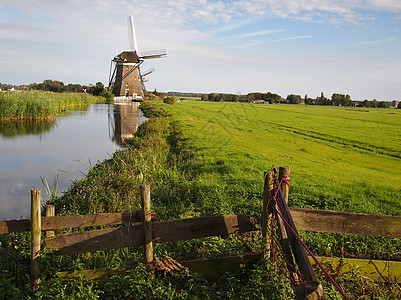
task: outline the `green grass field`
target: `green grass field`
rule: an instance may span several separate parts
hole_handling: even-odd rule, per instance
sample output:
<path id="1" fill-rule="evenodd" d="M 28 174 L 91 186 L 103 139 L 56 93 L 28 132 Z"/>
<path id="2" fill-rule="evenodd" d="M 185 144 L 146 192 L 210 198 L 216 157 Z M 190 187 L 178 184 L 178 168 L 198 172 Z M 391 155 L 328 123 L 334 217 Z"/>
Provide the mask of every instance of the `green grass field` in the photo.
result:
<path id="1" fill-rule="evenodd" d="M 191 101 L 185 101 L 174 105 L 161 105 L 179 122 L 184 133 L 191 141 L 197 152 L 197 158 L 211 164 L 220 161 L 235 167 L 235 171 L 228 174 L 226 179 L 250 180 L 261 179 L 264 170 L 273 166 L 286 165 L 291 167 L 292 194 L 290 191 L 290 205 L 370 213 L 401 215 L 401 115 L 401 110 L 391 109 L 378 109 L 293 105 L 261 105 L 238 103 L 222 103 Z"/>

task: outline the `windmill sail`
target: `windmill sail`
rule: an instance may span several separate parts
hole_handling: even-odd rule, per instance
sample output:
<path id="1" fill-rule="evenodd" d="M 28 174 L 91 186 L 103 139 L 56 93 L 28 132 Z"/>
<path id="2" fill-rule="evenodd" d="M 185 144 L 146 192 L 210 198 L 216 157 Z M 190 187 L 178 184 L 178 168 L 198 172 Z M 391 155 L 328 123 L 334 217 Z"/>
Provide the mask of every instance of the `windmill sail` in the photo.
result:
<path id="1" fill-rule="evenodd" d="M 148 59 L 159 58 L 167 56 L 166 50 L 164 49 L 158 49 L 160 50 L 155 50 L 151 51 L 143 52 L 141 56 L 139 57 L 142 59 Z"/>
<path id="2" fill-rule="evenodd" d="M 135 51 L 138 53 L 138 49 L 137 44 L 135 32 L 134 21 L 132 16 L 129 16 L 128 19 L 128 29 L 130 45 L 130 50 Z"/>
<path id="3" fill-rule="evenodd" d="M 155 68 L 152 68 L 140 74 L 143 76 L 146 76 L 150 74 L 155 71 Z"/>

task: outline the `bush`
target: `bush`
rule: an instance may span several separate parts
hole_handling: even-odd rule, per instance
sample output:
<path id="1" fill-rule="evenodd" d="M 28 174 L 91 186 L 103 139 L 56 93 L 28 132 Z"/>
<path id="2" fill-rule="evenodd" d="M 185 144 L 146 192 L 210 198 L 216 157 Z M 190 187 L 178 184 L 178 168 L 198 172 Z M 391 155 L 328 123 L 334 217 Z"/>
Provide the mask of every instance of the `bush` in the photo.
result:
<path id="1" fill-rule="evenodd" d="M 114 94 L 108 91 L 105 91 L 101 93 L 100 96 L 106 98 L 106 100 L 107 102 L 112 101 L 113 101 L 114 97 Z"/>
<path id="2" fill-rule="evenodd" d="M 170 96 L 172 97 L 168 97 L 164 98 L 163 102 L 169 104 L 173 104 L 177 102 L 177 98 L 174 96 Z"/>

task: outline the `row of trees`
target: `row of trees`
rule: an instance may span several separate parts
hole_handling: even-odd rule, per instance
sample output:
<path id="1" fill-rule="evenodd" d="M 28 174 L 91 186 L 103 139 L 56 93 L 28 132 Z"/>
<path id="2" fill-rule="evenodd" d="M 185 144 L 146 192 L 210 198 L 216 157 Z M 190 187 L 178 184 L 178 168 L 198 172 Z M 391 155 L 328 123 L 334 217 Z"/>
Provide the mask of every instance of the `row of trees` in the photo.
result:
<path id="1" fill-rule="evenodd" d="M 371 107 L 388 108 L 391 104 L 387 101 L 368 100 L 360 101 L 353 101 L 349 95 L 334 93 L 330 99 L 325 97 L 323 92 L 315 99 L 310 98 L 306 94 L 303 98 L 299 95 L 293 94 L 288 95 L 284 99 L 280 95 L 268 92 L 266 93 L 258 93 L 254 92 L 246 95 L 227 94 L 219 93 L 203 94 L 200 99 L 204 101 L 227 102 L 244 102 L 263 101 L 272 104 L 276 103 L 295 104 L 303 103 L 306 105 L 316 105 L 339 106 L 348 106 Z"/>
<path id="2" fill-rule="evenodd" d="M 280 95 L 271 93 L 270 92 L 266 93 L 262 93 L 254 92 L 255 93 L 250 93 L 246 95 L 229 94 L 217 93 L 206 94 L 202 94 L 201 100 L 205 101 L 224 102 L 250 102 L 264 100 L 262 101 L 268 102 L 272 104 L 275 103 L 281 103 L 284 99 Z"/>
<path id="3" fill-rule="evenodd" d="M 65 85 L 62 81 L 52 80 L 48 79 L 43 81 L 42 83 L 32 83 L 28 85 L 21 85 L 17 86 L 8 84 L 0 84 L 0 90 L 7 90 L 13 88 L 17 90 L 22 90 L 26 89 L 31 90 L 36 90 L 56 92 L 64 92 L 85 93 L 89 93 L 95 95 L 100 95 L 104 90 L 104 84 L 98 81 L 95 85 L 91 84 L 87 85 L 75 84 L 69 83 L 71 84 Z"/>

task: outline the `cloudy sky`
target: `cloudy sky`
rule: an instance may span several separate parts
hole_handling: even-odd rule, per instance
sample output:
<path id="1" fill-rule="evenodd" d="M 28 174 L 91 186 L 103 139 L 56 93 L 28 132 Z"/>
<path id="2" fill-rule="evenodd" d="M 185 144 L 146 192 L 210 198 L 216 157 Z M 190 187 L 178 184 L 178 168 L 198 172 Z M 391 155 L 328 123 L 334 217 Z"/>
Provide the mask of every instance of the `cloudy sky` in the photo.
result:
<path id="1" fill-rule="evenodd" d="M 255 91 L 277 93 L 284 97 L 293 93 L 314 98 L 322 92 L 329 97 L 334 93 L 350 94 L 353 100 L 369 99 L 392 100 L 401 98 L 401 0 L 257 0 L 239 1 L 190 0 L 171 1 L 163 0 L 120 0 L 116 1 L 96 0 L 0 0 L 0 83 L 25 84 L 51 79 L 72 83 L 88 84 L 100 81 L 107 85 L 111 58 L 117 53 L 129 49 L 127 16 L 134 16 L 139 52 L 163 48 L 167 50 L 168 58 L 144 61 L 142 70 L 155 67 L 156 71 L 148 77 L 147 90 L 239 93 L 244 94 Z"/>

